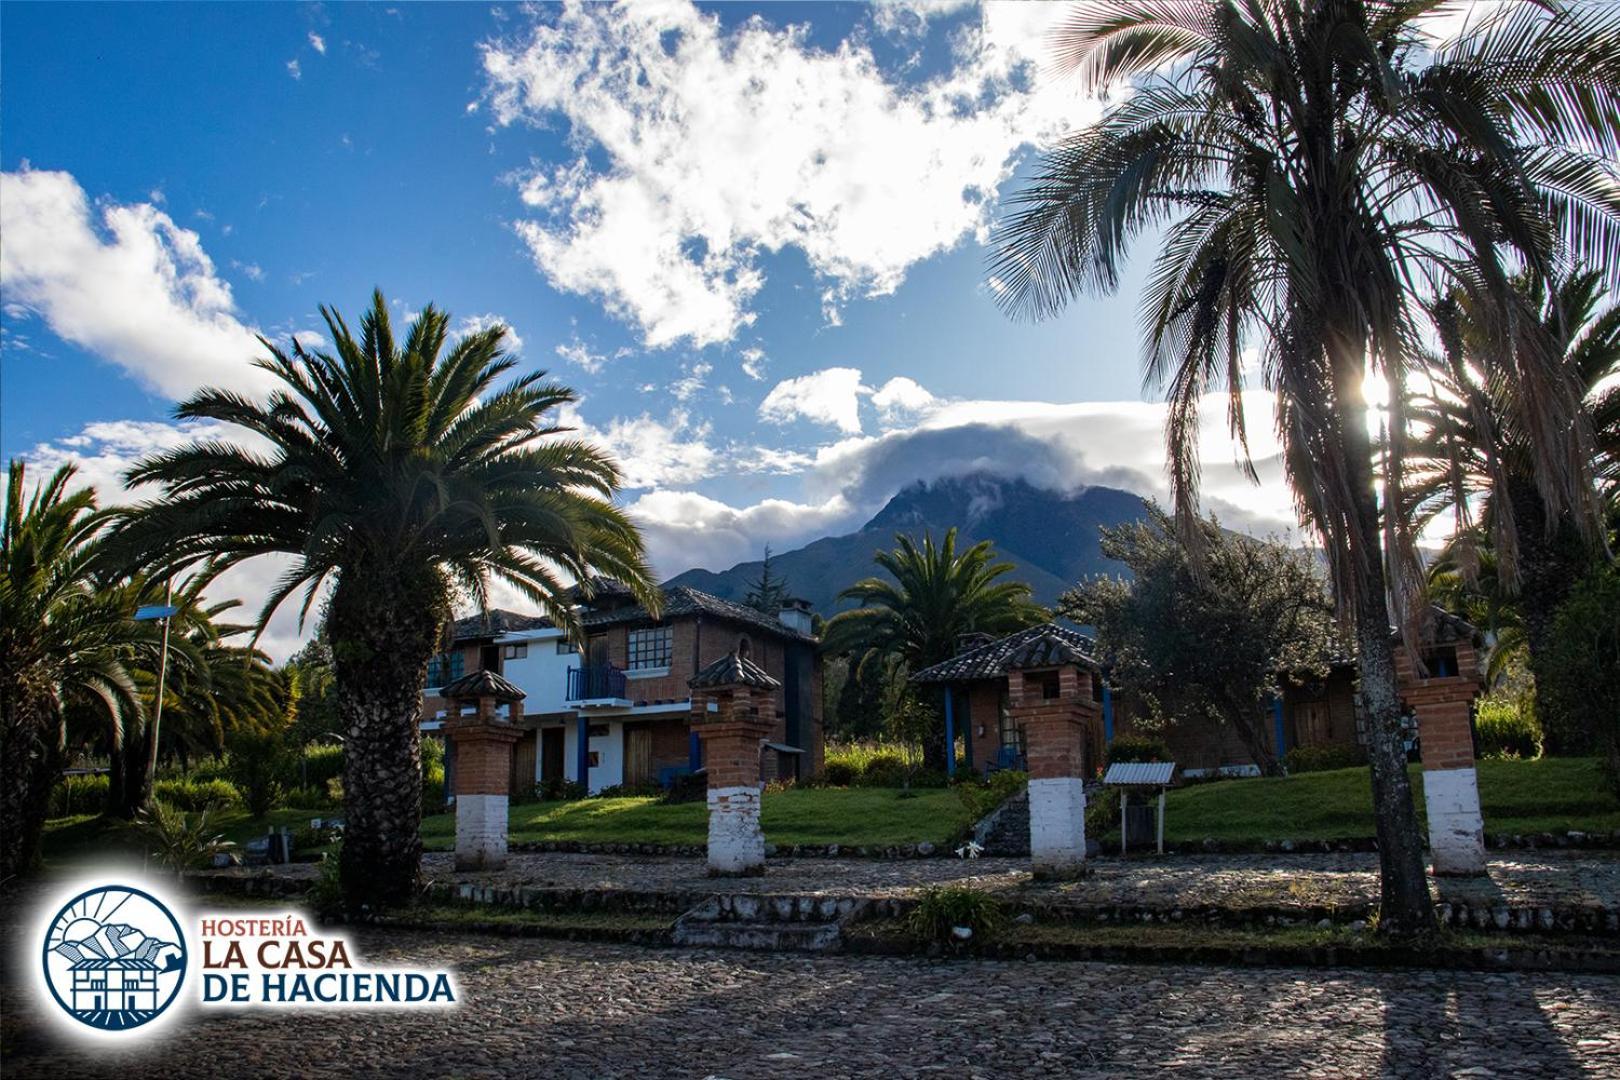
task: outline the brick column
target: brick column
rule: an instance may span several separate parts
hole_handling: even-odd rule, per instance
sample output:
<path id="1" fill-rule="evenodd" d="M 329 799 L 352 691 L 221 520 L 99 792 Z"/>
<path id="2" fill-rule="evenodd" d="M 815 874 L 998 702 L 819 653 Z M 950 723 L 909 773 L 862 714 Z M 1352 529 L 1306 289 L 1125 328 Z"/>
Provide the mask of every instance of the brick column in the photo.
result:
<path id="1" fill-rule="evenodd" d="M 1403 700 L 1417 715 L 1432 866 L 1435 875 L 1477 875 L 1485 873 L 1484 837 L 1473 745 L 1471 706 L 1480 689 L 1477 656 L 1472 648 L 1462 644 L 1457 650 L 1459 675 L 1420 679 L 1405 649 L 1396 650 L 1397 678 Z"/>
<path id="2" fill-rule="evenodd" d="M 497 869 L 505 865 L 508 848 L 508 808 L 513 746 L 522 737 L 522 729 L 496 715 L 492 699 L 481 699 L 478 715 L 455 717 L 446 725 L 447 736 L 456 746 L 456 766 L 453 785 L 456 798 L 456 836 L 455 863 L 458 870 Z"/>
<path id="3" fill-rule="evenodd" d="M 693 726 L 703 743 L 703 759 L 706 772 L 709 821 L 707 855 L 710 876 L 753 876 L 765 873 L 765 842 L 759 819 L 761 802 L 761 745 L 772 729 L 768 694 L 757 694 L 742 686 L 693 695 Z M 714 700 L 718 711 L 709 712 L 706 705 Z"/>
<path id="4" fill-rule="evenodd" d="M 1059 696 L 1046 698 L 1039 673 L 1014 670 L 1009 673 L 1009 710 L 1012 720 L 1024 729 L 1029 777 L 1030 834 L 1032 865 L 1036 878 L 1067 878 L 1083 873 L 1086 851 L 1082 745 L 1087 724 L 1100 723 L 1100 711 L 1091 699 L 1091 674 L 1072 665 L 1057 669 Z"/>

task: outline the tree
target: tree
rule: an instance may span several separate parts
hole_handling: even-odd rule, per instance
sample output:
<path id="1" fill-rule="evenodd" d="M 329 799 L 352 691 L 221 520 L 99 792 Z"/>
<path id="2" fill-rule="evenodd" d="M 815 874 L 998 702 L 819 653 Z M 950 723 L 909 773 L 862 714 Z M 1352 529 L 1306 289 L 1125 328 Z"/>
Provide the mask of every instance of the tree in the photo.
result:
<path id="1" fill-rule="evenodd" d="M 744 601 L 745 605 L 769 616 L 776 617 L 781 611 L 785 601 L 788 597 L 788 588 L 785 580 L 773 574 L 771 548 L 766 544 L 759 578 L 751 584 Z"/>
<path id="2" fill-rule="evenodd" d="M 1477 309 L 1475 297 L 1460 289 L 1430 305 L 1442 348 L 1423 351 L 1421 376 L 1431 389 L 1415 398 L 1410 416 L 1418 434 L 1410 457 L 1408 498 L 1419 527 L 1448 512 L 1457 523 L 1448 558 L 1465 580 L 1473 578 L 1482 558 L 1490 558 L 1492 586 L 1516 608 L 1532 671 L 1551 648 L 1554 618 L 1577 581 L 1601 558 L 1601 539 L 1582 529 L 1576 514 L 1551 512 L 1539 486 L 1534 460 L 1533 403 L 1521 400 L 1524 385 L 1502 373 L 1491 314 Z M 1545 350 L 1558 357 L 1580 395 L 1594 435 L 1591 472 L 1613 500 L 1620 483 L 1620 305 L 1607 303 L 1602 276 L 1589 270 L 1545 279 L 1524 275 L 1515 280 L 1525 308 L 1538 316 L 1523 323 L 1511 349 Z M 1539 708 L 1545 717 L 1548 704 L 1538 689 Z"/>
<path id="3" fill-rule="evenodd" d="M 912 672 L 954 656 L 961 636 L 974 631 L 1001 636 L 1042 621 L 1048 613 L 1032 601 L 1030 588 L 1023 583 L 997 580 L 1014 571 L 1014 564 L 996 561 L 990 541 L 981 541 L 959 555 L 956 550 L 956 528 L 951 528 L 938 546 L 928 533 L 919 546 L 911 536 L 896 535 L 897 548 L 876 553 L 873 560 L 890 576 L 866 578 L 840 592 L 840 600 L 855 600 L 859 606 L 836 615 L 826 623 L 823 650 L 832 655 L 850 655 L 858 658 L 850 679 L 869 677 L 868 667 L 903 662 Z M 942 730 L 924 744 L 929 768 L 944 768 L 946 751 Z"/>
<path id="4" fill-rule="evenodd" d="M 1280 772 L 1264 719 L 1266 701 L 1290 680 L 1326 677 L 1337 638 L 1332 604 L 1307 552 L 1223 531 L 1213 517 L 1201 523 L 1201 565 L 1195 571 L 1194 556 L 1168 516 L 1155 505 L 1146 520 L 1102 530 L 1102 553 L 1129 566 L 1134 580 L 1097 577 L 1064 594 L 1058 612 L 1074 621 L 1093 626 L 1116 681 L 1159 716 L 1183 724 L 1215 723 L 1231 727 L 1265 774 Z"/>
<path id="5" fill-rule="evenodd" d="M 1362 702 L 1367 713 L 1382 886 L 1380 928 L 1399 934 L 1435 926 L 1400 736 L 1390 612 L 1410 631 L 1422 613 L 1420 572 L 1410 522 L 1397 512 L 1380 518 L 1379 482 L 1398 509 L 1405 447 L 1404 374 L 1422 320 L 1410 284 L 1422 280 L 1470 290 L 1508 326 L 1526 316 L 1510 283 L 1512 262 L 1544 273 L 1559 250 L 1620 272 L 1620 190 L 1613 161 L 1620 146 L 1620 7 L 1519 4 L 1437 49 L 1418 24 L 1436 5 L 1404 0 L 1124 0 L 1076 8 L 1055 36 L 1055 60 L 1090 88 L 1136 83 L 1099 121 L 1052 148 L 998 230 L 989 283 L 1007 309 L 1036 317 L 1056 313 L 1083 290 L 1114 290 L 1129 242 L 1152 229 L 1158 251 L 1144 303 L 1146 381 L 1168 386 L 1167 453 L 1177 528 L 1190 538 L 1198 533 L 1199 411 L 1205 393 L 1226 390 L 1230 430 L 1240 448 L 1247 445 L 1242 399 L 1249 346 L 1257 347 L 1262 383 L 1275 392 L 1283 459 L 1301 516 L 1321 535 L 1337 603 L 1356 627 Z M 1539 486 L 1555 512 L 1581 505 L 1586 459 L 1567 450 L 1584 435 L 1577 399 L 1555 359 L 1536 351 L 1506 360 L 1538 415 L 1532 456 Z M 1381 371 L 1391 386 L 1389 451 L 1375 462 L 1364 383 Z"/>
<path id="6" fill-rule="evenodd" d="M 1551 716 L 1540 718 L 1544 728 L 1566 724 L 1570 730 L 1558 733 L 1565 745 L 1586 743 L 1578 748 L 1602 754 L 1610 787 L 1620 795 L 1620 571 L 1611 566 L 1599 566 L 1576 585 L 1555 618 L 1552 647 L 1542 658 Z"/>
<path id="7" fill-rule="evenodd" d="M 258 615 L 258 628 L 300 588 L 306 614 L 330 581 L 326 628 L 333 654 L 335 702 L 344 727 L 346 829 L 339 873 L 350 906 L 389 906 L 412 898 L 420 864 L 420 692 L 456 589 L 483 606 L 493 580 L 506 582 L 575 636 L 581 632 L 568 585 L 601 574 L 623 580 L 652 611 L 659 605 L 639 532 L 611 500 L 621 477 L 612 460 L 549 418 L 576 395 L 535 371 L 496 385 L 516 364 L 501 349 L 507 330 L 499 325 L 449 342 L 449 316 L 429 305 L 397 342 L 385 298 L 377 291 L 356 337 L 336 310 L 322 308 L 333 352 L 309 351 L 294 341 L 291 355 L 263 340 L 268 357 L 258 362 L 280 385 L 262 401 L 210 388 L 177 407 L 180 419 L 207 419 L 240 427 L 261 446 L 204 440 L 144 459 L 129 474 L 131 485 L 156 484 L 163 495 L 122 512 L 118 544 L 155 577 L 204 562 L 216 572 L 273 551 L 292 558 Z"/>
<path id="8" fill-rule="evenodd" d="M 68 714 L 79 709 L 120 730 L 123 719 L 140 714 L 141 705 L 128 662 L 136 655 L 141 634 L 124 591 L 103 589 L 95 571 L 107 519 L 89 488 L 69 489 L 76 469 L 65 465 L 30 493 L 25 491 L 25 465 L 17 460 L 10 463 L 0 546 L 0 781 L 0 883 L 29 870 L 36 860 L 51 791 L 61 774 Z"/>

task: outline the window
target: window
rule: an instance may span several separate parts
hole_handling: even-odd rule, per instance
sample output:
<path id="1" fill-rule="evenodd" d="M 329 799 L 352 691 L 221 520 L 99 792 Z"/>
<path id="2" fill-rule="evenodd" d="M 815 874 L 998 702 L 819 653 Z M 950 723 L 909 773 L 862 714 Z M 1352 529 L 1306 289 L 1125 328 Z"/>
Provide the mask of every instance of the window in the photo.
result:
<path id="1" fill-rule="evenodd" d="M 429 660 L 425 685 L 432 687 L 440 687 L 461 677 L 464 672 L 464 656 L 459 650 L 436 656 Z"/>
<path id="2" fill-rule="evenodd" d="M 566 639 L 557 640 L 556 647 L 556 655 L 574 655 L 578 653 L 578 648 L 576 644 L 570 640 Z"/>
<path id="3" fill-rule="evenodd" d="M 510 644 L 505 646 L 503 653 L 503 659 L 509 660 L 526 658 L 528 653 L 528 647 L 526 643 L 521 644 Z"/>
<path id="4" fill-rule="evenodd" d="M 672 627 L 654 627 L 628 632 L 628 670 L 639 670 L 670 667 L 673 642 Z"/>

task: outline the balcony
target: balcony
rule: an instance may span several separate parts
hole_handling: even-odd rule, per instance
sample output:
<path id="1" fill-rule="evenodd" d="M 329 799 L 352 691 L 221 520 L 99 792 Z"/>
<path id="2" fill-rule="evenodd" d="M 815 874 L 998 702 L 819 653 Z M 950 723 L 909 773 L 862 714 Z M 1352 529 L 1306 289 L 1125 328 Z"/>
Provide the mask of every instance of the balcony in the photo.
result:
<path id="1" fill-rule="evenodd" d="M 568 670 L 566 703 L 574 705 L 628 705 L 626 673 L 611 664 L 572 667 Z"/>

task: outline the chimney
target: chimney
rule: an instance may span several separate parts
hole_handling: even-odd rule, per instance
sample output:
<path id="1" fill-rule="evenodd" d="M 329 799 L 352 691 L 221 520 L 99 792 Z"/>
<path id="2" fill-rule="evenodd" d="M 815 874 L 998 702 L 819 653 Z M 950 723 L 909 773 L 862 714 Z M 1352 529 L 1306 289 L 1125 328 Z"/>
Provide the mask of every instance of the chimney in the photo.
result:
<path id="1" fill-rule="evenodd" d="M 802 599 L 787 596 L 782 602 L 778 617 L 780 622 L 790 629 L 808 636 L 812 633 L 812 617 L 810 603 Z"/>
<path id="2" fill-rule="evenodd" d="M 969 632 L 958 636 L 956 644 L 958 654 L 965 653 L 991 643 L 994 639 L 990 634 L 982 632 Z"/>

